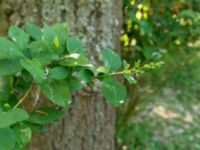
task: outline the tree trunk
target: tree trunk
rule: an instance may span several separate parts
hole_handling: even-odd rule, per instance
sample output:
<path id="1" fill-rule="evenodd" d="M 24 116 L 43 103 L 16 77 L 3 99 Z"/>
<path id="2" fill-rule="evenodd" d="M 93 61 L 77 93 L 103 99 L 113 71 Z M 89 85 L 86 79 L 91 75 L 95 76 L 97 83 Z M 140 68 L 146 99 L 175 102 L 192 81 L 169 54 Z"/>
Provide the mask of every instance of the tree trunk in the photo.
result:
<path id="1" fill-rule="evenodd" d="M 120 46 L 120 37 L 122 4 L 121 0 L 0 0 L 0 33 L 5 34 L 10 24 L 22 25 L 29 20 L 34 20 L 40 24 L 44 23 L 67 22 L 71 33 L 79 38 L 84 44 L 88 55 L 93 62 L 99 62 L 99 52 L 104 48 L 111 48 L 119 50 Z M 99 83 L 96 83 L 92 89 L 88 87 L 78 93 L 74 93 L 72 102 L 68 108 L 66 108 L 66 112 L 64 118 L 47 127 L 46 133 L 34 133 L 31 143 L 28 145 L 27 150 L 115 150 L 114 136 L 115 116 L 115 109 L 105 101 L 100 93 Z"/>

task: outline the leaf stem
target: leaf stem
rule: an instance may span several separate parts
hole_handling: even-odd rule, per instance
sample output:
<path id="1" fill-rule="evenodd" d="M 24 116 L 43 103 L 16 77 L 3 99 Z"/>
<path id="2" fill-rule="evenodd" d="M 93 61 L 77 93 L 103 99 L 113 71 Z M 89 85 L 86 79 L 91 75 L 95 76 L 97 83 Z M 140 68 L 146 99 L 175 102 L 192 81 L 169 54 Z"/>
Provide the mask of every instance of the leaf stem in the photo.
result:
<path id="1" fill-rule="evenodd" d="M 37 110 L 34 112 L 44 115 L 48 115 L 48 113 L 43 111 Z"/>
<path id="2" fill-rule="evenodd" d="M 111 76 L 120 75 L 124 73 L 124 71 L 119 71 L 121 72 L 116 72 L 109 74 Z"/>

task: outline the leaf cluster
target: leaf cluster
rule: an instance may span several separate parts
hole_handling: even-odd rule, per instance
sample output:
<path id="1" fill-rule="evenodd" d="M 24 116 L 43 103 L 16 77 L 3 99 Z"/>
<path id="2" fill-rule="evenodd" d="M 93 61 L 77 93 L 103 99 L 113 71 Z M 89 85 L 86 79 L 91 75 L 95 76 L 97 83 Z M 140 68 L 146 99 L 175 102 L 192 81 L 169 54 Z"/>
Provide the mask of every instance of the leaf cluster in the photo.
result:
<path id="1" fill-rule="evenodd" d="M 63 23 L 50 26 L 46 24 L 41 28 L 32 22 L 27 22 L 23 28 L 12 26 L 9 29 L 7 37 L 0 37 L 0 120 L 0 150 L 23 149 L 30 140 L 32 131 L 36 129 L 42 129 L 45 124 L 51 123 L 64 115 L 60 108 L 65 107 L 71 103 L 71 93 L 75 91 L 80 90 L 87 84 L 93 85 L 95 80 L 99 80 L 101 84 L 101 90 L 106 100 L 114 106 L 118 106 L 126 100 L 127 96 L 127 90 L 125 86 L 116 80 L 114 76 L 121 75 L 131 84 L 136 83 L 134 76 L 144 69 L 155 68 L 153 67 L 132 67 L 124 61 L 123 64 L 119 55 L 110 49 L 105 49 L 101 52 L 101 56 L 103 65 L 91 64 L 85 52 L 82 43 L 75 37 L 70 35 L 68 31 L 67 25 Z M 41 95 L 43 95 L 52 103 L 52 107 L 42 106 L 37 106 L 38 101 L 42 100 Z M 29 101 L 36 103 L 30 110 L 24 105 L 24 101 Z M 6 134 L 9 140 L 2 137 Z"/>

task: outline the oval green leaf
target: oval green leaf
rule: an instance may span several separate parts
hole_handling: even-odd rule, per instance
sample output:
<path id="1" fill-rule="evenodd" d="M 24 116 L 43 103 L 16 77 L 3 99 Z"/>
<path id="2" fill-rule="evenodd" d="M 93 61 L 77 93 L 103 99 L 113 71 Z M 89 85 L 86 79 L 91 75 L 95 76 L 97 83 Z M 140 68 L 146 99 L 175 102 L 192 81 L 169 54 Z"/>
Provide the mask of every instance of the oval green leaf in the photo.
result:
<path id="1" fill-rule="evenodd" d="M 127 97 L 127 91 L 126 87 L 122 84 L 118 82 L 112 78 L 111 77 L 107 77 L 103 79 L 102 86 L 102 92 L 108 102 L 109 102 L 115 106 L 117 106 L 124 102 Z"/>

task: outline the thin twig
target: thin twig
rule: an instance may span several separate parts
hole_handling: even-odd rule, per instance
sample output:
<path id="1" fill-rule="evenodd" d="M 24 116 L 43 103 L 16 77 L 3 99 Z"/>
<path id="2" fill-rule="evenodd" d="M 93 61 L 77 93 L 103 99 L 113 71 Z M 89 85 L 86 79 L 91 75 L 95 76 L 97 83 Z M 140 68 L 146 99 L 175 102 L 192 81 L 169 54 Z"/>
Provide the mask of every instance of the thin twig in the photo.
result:
<path id="1" fill-rule="evenodd" d="M 33 84 L 32 82 L 31 84 L 26 92 L 23 96 L 13 108 L 17 108 L 25 99 L 28 95 L 32 88 Z"/>

